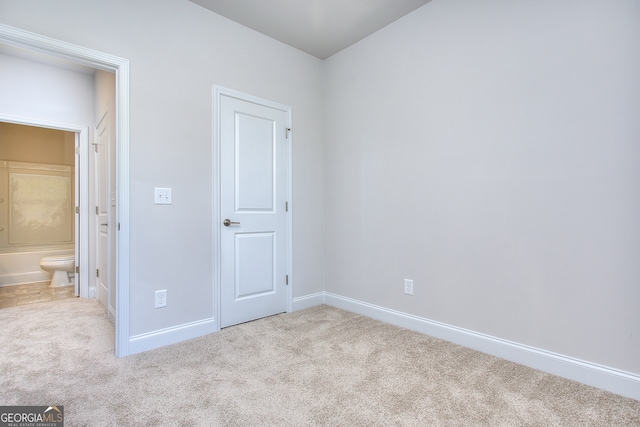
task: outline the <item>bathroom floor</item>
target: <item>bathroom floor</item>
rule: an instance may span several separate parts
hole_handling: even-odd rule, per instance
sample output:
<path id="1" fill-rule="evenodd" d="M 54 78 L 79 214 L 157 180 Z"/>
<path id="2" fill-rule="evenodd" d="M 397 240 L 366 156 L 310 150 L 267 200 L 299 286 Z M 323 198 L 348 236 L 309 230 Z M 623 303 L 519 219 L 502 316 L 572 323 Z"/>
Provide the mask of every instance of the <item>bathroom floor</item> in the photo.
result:
<path id="1" fill-rule="evenodd" d="M 0 309 L 3 308 L 18 306 L 40 302 L 58 300 L 69 298 L 75 298 L 75 292 L 74 285 L 53 288 L 49 287 L 50 282 L 47 281 L 43 282 L 37 282 L 12 286 L 0 287 Z"/>

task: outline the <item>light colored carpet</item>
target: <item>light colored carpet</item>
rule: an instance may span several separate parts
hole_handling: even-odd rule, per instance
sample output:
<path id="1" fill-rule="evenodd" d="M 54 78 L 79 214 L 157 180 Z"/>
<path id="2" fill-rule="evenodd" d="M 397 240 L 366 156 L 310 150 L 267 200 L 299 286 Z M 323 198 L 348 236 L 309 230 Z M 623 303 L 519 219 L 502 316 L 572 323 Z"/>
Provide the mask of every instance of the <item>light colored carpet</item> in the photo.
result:
<path id="1" fill-rule="evenodd" d="M 0 309 L 0 323 L 4 329 L 0 337 L 0 405 L 64 405 L 66 426 L 270 426 L 403 426 L 456 425 L 519 426 L 523 425 L 602 426 L 640 425 L 640 402 L 525 367 L 443 341 L 334 308 L 322 306 L 240 325 L 201 338 L 122 359 L 113 357 L 114 333 L 100 305 L 92 300 L 73 299 Z"/>

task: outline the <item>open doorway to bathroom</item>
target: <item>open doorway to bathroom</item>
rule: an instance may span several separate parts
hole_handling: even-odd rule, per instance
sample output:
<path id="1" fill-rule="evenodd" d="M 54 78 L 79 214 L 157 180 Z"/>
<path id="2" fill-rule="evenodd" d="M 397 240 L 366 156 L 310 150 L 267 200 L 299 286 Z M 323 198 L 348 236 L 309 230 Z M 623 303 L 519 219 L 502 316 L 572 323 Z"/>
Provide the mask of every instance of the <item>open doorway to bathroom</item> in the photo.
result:
<path id="1" fill-rule="evenodd" d="M 5 252 L 15 254 L 3 259 L 3 248 L 0 240 L 0 276 L 7 276 L 3 284 L 33 284 L 41 274 L 52 276 L 51 281 L 64 285 L 69 274 L 75 286 L 74 295 L 84 298 L 95 298 L 104 305 L 110 320 L 116 324 L 116 199 L 116 124 L 112 113 L 116 108 L 116 77 L 114 73 L 40 56 L 18 49 L 0 48 L 0 80 L 13 81 L 10 89 L 0 84 L 0 92 L 5 94 L 10 113 L 22 113 L 18 116 L 0 111 L 0 122 L 4 122 L 0 139 L 6 140 L 7 164 L 4 203 L 5 218 L 0 216 L 0 225 L 8 243 Z M 32 292 L 37 300 L 45 300 L 62 290 L 43 289 L 41 283 L 37 288 L 19 289 L 20 293 Z M 26 210 L 32 217 L 27 228 L 32 235 L 30 240 L 19 239 L 18 219 L 23 217 Z M 54 239 L 44 238 L 54 221 L 71 228 Z M 65 208 L 53 214 L 54 220 L 38 209 L 48 203 Z M 29 191 L 14 195 L 16 190 L 27 188 L 27 184 L 17 181 L 30 179 Z M 28 163 L 32 171 L 37 164 L 41 171 L 30 174 L 23 173 Z M 31 199 L 29 208 L 19 207 L 16 201 Z M 73 120 L 76 124 L 51 120 L 41 115 L 51 116 L 55 119 Z M 55 198 L 63 194 L 70 197 L 62 203 Z M 64 181 L 56 176 L 64 171 L 69 175 Z M 14 271 L 20 263 L 25 271 Z M 42 175 L 38 178 L 26 178 L 32 175 Z M 17 137 L 21 128 L 23 137 Z M 52 152 L 57 145 L 60 151 Z M 54 253 L 44 253 L 55 248 Z M 19 263 L 16 257 L 20 251 Z"/>
<path id="2" fill-rule="evenodd" d="M 24 73 L 12 66 L 0 66 L 0 121 L 29 124 L 34 117 L 41 122 L 39 126 L 73 131 L 80 136 L 82 148 L 87 158 L 93 147 L 88 144 L 93 138 L 99 114 L 105 111 L 103 101 L 108 101 L 111 120 L 111 138 L 115 152 L 112 165 L 115 184 L 115 216 L 109 225 L 114 231 L 112 235 L 115 249 L 113 264 L 112 292 L 108 300 L 113 303 L 114 313 L 109 309 L 109 317 L 115 322 L 115 354 L 119 357 L 129 356 L 129 140 L 129 60 L 63 41 L 0 24 L 0 57 L 18 56 L 18 60 L 29 60 L 72 71 L 80 69 L 81 73 L 88 69 L 95 78 L 92 84 L 81 85 L 77 90 L 65 90 L 70 81 L 59 77 L 60 73 L 53 71 Z M 95 231 L 95 215 L 89 218 L 90 212 L 95 212 L 95 205 L 85 204 L 81 191 L 80 203 L 80 229 L 91 231 L 80 235 L 82 242 Z M 80 255 L 80 297 L 91 297 L 88 290 L 83 296 L 84 277 L 95 277 L 95 257 L 89 257 L 88 251 L 81 250 Z M 69 98 L 90 90 L 95 96 L 94 101 L 71 105 L 60 105 Z M 29 79 L 36 77 L 49 84 L 43 90 Z M 99 88 L 99 76 L 109 76 L 109 84 Z M 88 161 L 79 166 L 85 175 L 90 178 Z M 81 178 L 80 187 L 89 194 L 88 181 Z M 98 99 L 104 92 L 109 98 Z M 92 248 L 88 244 L 82 247 Z"/>
<path id="3" fill-rule="evenodd" d="M 83 298 L 95 298 L 104 306 L 111 321 L 116 323 L 116 141 L 117 129 L 114 114 L 116 110 L 116 73 L 19 47 L 0 44 L 0 91 L 3 95 L 0 105 L 0 121 L 4 123 L 0 137 L 5 139 L 6 151 L 11 155 L 6 174 L 14 183 L 26 174 L 20 175 L 15 170 L 20 162 L 40 165 L 39 179 L 31 178 L 30 191 L 13 195 L 16 189 L 27 187 L 23 184 L 14 188 L 6 182 L 7 202 L 4 207 L 6 214 L 6 232 L 0 230 L 0 276 L 6 276 L 4 284 L 30 284 L 28 289 L 16 289 L 16 293 L 7 292 L 21 300 L 5 301 L 3 305 L 25 303 L 30 300 L 43 301 L 69 294 L 57 288 L 74 283 L 73 295 Z M 30 241 L 18 240 L 17 219 L 27 211 L 32 216 L 28 228 L 33 235 Z M 46 177 L 46 170 L 56 174 L 70 168 L 64 186 L 58 176 Z M 30 198 L 30 208 L 19 207 L 17 201 Z M 45 238 L 52 229 L 61 235 L 54 239 Z M 8 242 L 4 252 L 8 254 L 3 260 L 2 233 Z M 19 297 L 18 293 L 31 293 L 32 298 Z M 43 282 L 43 275 L 52 282 L 46 287 Z M 57 199 L 62 195 L 70 197 L 63 202 Z M 55 213 L 49 204 L 61 207 Z M 15 137 L 20 129 L 25 138 Z M 61 223 L 66 227 L 64 233 L 58 228 Z"/>
<path id="4" fill-rule="evenodd" d="M 115 101 L 115 75 L 105 71 L 95 70 L 92 76 L 96 109 L 95 127 L 84 126 L 27 117 L 8 115 L 0 112 L 0 204 L 0 226 L 7 224 L 0 233 L 0 305 L 5 307 L 62 298 L 69 295 L 97 299 L 105 308 L 111 321 L 116 324 L 116 192 L 115 125 L 110 113 Z"/>
<path id="5" fill-rule="evenodd" d="M 79 170 L 76 151 L 80 137 L 76 132 L 4 122 L 0 122 L 0 308 L 71 298 L 80 295 L 80 280 L 76 273 L 76 254 L 79 247 L 79 222 L 76 208 L 79 194 L 78 185 Z"/>

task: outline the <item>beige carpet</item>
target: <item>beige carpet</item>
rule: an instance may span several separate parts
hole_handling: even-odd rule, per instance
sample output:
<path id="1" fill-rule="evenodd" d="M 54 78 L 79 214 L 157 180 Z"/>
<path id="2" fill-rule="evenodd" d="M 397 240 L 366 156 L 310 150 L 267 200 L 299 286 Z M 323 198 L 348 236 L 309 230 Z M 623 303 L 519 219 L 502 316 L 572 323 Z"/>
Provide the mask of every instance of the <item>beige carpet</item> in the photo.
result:
<path id="1" fill-rule="evenodd" d="M 113 357 L 113 328 L 96 301 L 74 299 L 0 310 L 3 332 L 0 338 L 0 405 L 64 405 L 66 426 L 387 426 L 471 425 L 504 426 L 539 425 L 585 426 L 640 425 L 640 402 L 530 369 L 462 347 L 327 306 L 323 306 L 240 325 L 209 336 L 122 359 Z"/>

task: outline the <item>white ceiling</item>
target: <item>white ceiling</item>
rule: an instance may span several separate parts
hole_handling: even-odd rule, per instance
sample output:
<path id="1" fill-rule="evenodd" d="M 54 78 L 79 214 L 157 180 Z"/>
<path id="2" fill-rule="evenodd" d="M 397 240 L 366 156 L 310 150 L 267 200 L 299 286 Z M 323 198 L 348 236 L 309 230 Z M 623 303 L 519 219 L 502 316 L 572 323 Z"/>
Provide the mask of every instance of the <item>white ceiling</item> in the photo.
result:
<path id="1" fill-rule="evenodd" d="M 324 59 L 364 38 L 430 1 L 431 0 L 189 0 L 194 3 L 241 24 L 317 57 Z"/>

